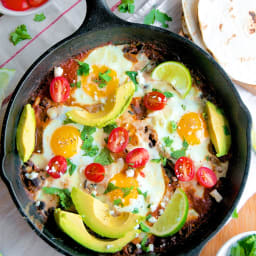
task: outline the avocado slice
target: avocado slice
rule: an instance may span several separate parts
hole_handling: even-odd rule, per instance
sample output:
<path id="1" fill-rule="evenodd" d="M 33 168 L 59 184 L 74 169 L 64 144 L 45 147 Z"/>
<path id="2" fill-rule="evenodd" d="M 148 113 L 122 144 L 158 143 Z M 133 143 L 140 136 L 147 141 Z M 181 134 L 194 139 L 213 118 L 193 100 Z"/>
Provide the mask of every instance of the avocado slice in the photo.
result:
<path id="1" fill-rule="evenodd" d="M 135 89 L 133 82 L 128 82 L 118 87 L 115 94 L 108 98 L 103 110 L 95 113 L 91 113 L 85 110 L 73 110 L 66 113 L 67 117 L 73 121 L 80 124 L 90 126 L 95 126 L 101 128 L 109 124 L 114 121 L 117 117 L 121 115 L 129 105 L 132 99 Z"/>
<path id="2" fill-rule="evenodd" d="M 208 126 L 210 137 L 211 140 L 215 148 L 217 154 L 215 155 L 218 157 L 224 156 L 224 155 L 228 154 L 231 144 L 231 137 L 229 125 L 227 120 L 223 114 L 220 109 L 219 109 L 212 103 L 208 101 L 206 103 L 206 111 L 208 119 Z"/>
<path id="3" fill-rule="evenodd" d="M 89 249 L 97 252 L 108 253 L 114 253 L 119 251 L 127 244 L 134 239 L 139 231 L 137 230 L 133 230 L 126 233 L 124 237 L 114 240 L 109 240 L 99 239 L 90 234 L 85 227 L 83 223 L 82 218 L 80 215 L 73 213 L 56 209 L 54 213 L 55 219 L 59 227 L 69 236 L 77 242 L 83 246 Z"/>
<path id="4" fill-rule="evenodd" d="M 113 238 L 120 238 L 124 236 L 129 231 L 133 230 L 135 226 L 139 224 L 142 221 L 143 217 L 139 215 L 126 212 L 121 213 L 118 217 L 114 217 L 108 212 L 110 211 L 108 205 L 103 203 L 99 200 L 86 193 L 79 189 L 74 187 L 71 193 L 71 197 L 77 211 L 81 216 L 85 224 L 92 230 L 96 233 L 104 237 Z"/>
<path id="5" fill-rule="evenodd" d="M 24 162 L 28 161 L 35 148 L 35 141 L 36 123 L 35 114 L 34 110 L 30 104 L 26 104 L 24 108 L 21 115 L 17 129 L 16 138 L 16 143 L 18 152 L 21 159 Z"/>

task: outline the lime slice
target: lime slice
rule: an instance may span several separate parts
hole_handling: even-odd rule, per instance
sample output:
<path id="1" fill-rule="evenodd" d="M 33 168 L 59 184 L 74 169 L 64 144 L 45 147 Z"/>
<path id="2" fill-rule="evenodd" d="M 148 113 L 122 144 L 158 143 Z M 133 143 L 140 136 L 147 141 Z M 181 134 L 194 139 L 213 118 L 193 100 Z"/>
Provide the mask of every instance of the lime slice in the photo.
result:
<path id="1" fill-rule="evenodd" d="M 155 79 L 165 81 L 171 83 L 174 88 L 181 94 L 184 99 L 189 92 L 191 88 L 192 82 L 190 71 L 182 64 L 178 62 L 173 61 L 169 61 L 163 63 L 159 65 L 153 70 L 152 74 L 152 78 Z"/>
<path id="2" fill-rule="evenodd" d="M 173 235 L 181 229 L 185 223 L 187 218 L 189 206 L 187 197 L 184 191 L 180 189 L 177 189 L 168 204 L 163 214 L 159 217 L 157 222 L 154 224 L 150 230 L 150 233 L 160 237 L 164 237 Z"/>
<path id="3" fill-rule="evenodd" d="M 256 132 L 255 125 L 252 129 L 252 146 L 255 151 L 256 151 Z"/>
<path id="4" fill-rule="evenodd" d="M 15 73 L 15 69 L 12 69 L 0 68 L 0 106 L 5 94 L 4 95 L 5 89 L 8 85 L 10 81 L 14 75 Z"/>

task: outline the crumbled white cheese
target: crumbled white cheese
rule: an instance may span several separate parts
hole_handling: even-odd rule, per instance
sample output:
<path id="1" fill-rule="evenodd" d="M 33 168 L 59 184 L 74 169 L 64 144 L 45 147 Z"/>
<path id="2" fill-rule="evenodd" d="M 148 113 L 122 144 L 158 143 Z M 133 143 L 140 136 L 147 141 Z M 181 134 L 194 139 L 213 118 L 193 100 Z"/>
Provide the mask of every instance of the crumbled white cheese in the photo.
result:
<path id="1" fill-rule="evenodd" d="M 164 212 L 164 210 L 162 209 L 159 210 L 159 215 L 162 215 Z"/>
<path id="2" fill-rule="evenodd" d="M 63 72 L 63 69 L 60 67 L 55 67 L 54 70 L 54 77 L 57 77 L 62 76 Z"/>
<path id="3" fill-rule="evenodd" d="M 137 243 L 136 245 L 137 249 L 140 249 L 141 248 L 141 244 Z"/>
<path id="4" fill-rule="evenodd" d="M 153 212 L 157 209 L 157 205 L 151 205 L 150 208 L 151 212 Z"/>
<path id="5" fill-rule="evenodd" d="M 147 220 L 151 223 L 153 223 L 157 222 L 157 219 L 156 218 L 152 216 L 153 217 L 151 217 Z"/>
<path id="6" fill-rule="evenodd" d="M 155 251 L 154 250 L 154 245 L 153 244 L 149 244 L 148 246 L 148 250 L 151 252 Z"/>
<path id="7" fill-rule="evenodd" d="M 166 206 L 164 202 L 162 202 L 160 203 L 161 207 L 165 208 Z"/>
<path id="8" fill-rule="evenodd" d="M 113 245 L 106 245 L 106 248 L 109 249 L 113 247 Z"/>
<path id="9" fill-rule="evenodd" d="M 134 228 L 134 230 L 135 230 L 139 229 L 140 225 L 136 225 Z"/>
<path id="10" fill-rule="evenodd" d="M 221 202 L 223 198 L 219 192 L 215 189 L 214 190 L 210 192 L 210 194 L 216 201 L 217 202 Z"/>
<path id="11" fill-rule="evenodd" d="M 36 201 L 35 206 L 38 207 L 40 206 L 40 201 Z"/>
<path id="12" fill-rule="evenodd" d="M 138 83 L 142 85 L 146 84 L 146 81 L 144 77 L 142 72 L 138 71 L 137 79 Z"/>
<path id="13" fill-rule="evenodd" d="M 110 210 L 109 213 L 109 214 L 113 216 L 115 213 L 115 211 L 114 210 Z"/>
<path id="14" fill-rule="evenodd" d="M 128 169 L 126 172 L 126 176 L 129 177 L 134 177 L 134 170 L 132 169 Z"/>
<path id="15" fill-rule="evenodd" d="M 25 174 L 26 178 L 32 180 L 37 178 L 38 177 L 38 173 L 36 172 L 30 172 L 32 173 L 27 173 Z"/>
<path id="16" fill-rule="evenodd" d="M 100 103 L 101 103 L 105 104 L 106 102 L 106 98 L 100 98 Z"/>

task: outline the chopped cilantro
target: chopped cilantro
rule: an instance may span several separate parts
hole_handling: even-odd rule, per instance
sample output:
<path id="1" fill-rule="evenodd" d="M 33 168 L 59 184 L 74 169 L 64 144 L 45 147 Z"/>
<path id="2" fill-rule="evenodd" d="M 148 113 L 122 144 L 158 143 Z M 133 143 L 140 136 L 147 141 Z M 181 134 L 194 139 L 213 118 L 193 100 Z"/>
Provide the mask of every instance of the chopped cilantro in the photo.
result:
<path id="1" fill-rule="evenodd" d="M 132 212 L 132 213 L 137 214 L 139 213 L 139 209 L 138 208 L 134 208 Z"/>
<path id="2" fill-rule="evenodd" d="M 67 161 L 67 169 L 69 173 L 69 174 L 71 177 L 74 172 L 76 168 L 76 165 L 73 163 L 72 163 L 70 159 L 66 159 Z"/>
<path id="3" fill-rule="evenodd" d="M 148 220 L 153 216 L 150 214 L 146 216 L 146 220 Z"/>
<path id="4" fill-rule="evenodd" d="M 35 14 L 34 19 L 33 20 L 37 22 L 40 22 L 46 19 L 45 15 L 43 14 L 45 13 L 41 13 L 39 14 Z"/>
<path id="5" fill-rule="evenodd" d="M 130 187 L 119 188 L 121 189 L 123 193 L 123 197 L 125 197 L 130 194 L 131 190 L 135 187 L 132 186 Z"/>
<path id="6" fill-rule="evenodd" d="M 164 136 L 163 140 L 166 146 L 166 147 L 170 147 L 172 145 L 173 141 L 172 138 L 171 140 L 169 136 L 165 137 Z"/>
<path id="7" fill-rule="evenodd" d="M 99 163 L 103 165 L 108 165 L 114 162 L 113 158 L 111 156 L 110 152 L 107 148 L 103 148 L 99 154 L 94 160 L 95 163 Z"/>
<path id="8" fill-rule="evenodd" d="M 139 90 L 138 89 L 138 83 L 136 78 L 138 74 L 138 72 L 136 71 L 127 71 L 125 72 L 128 77 L 129 75 L 129 77 L 134 84 L 135 86 L 135 91 Z"/>
<path id="9" fill-rule="evenodd" d="M 77 81 L 76 83 L 71 83 L 70 86 L 73 87 L 81 88 L 81 81 Z"/>
<path id="10" fill-rule="evenodd" d="M 225 125 L 223 126 L 224 130 L 224 134 L 227 136 L 231 134 L 230 133 L 229 129 L 227 125 Z"/>
<path id="11" fill-rule="evenodd" d="M 147 196 L 147 191 L 143 193 L 138 187 L 137 189 L 138 192 L 141 196 L 142 194 L 145 200 L 146 200 Z"/>
<path id="12" fill-rule="evenodd" d="M 119 198 L 117 199 L 115 199 L 113 203 L 113 204 L 119 206 L 117 205 L 121 205 L 123 208 L 123 204 L 121 199 Z"/>
<path id="13" fill-rule="evenodd" d="M 238 214 L 237 209 L 235 209 L 232 214 L 232 218 L 238 218 Z"/>
<path id="14" fill-rule="evenodd" d="M 181 149 L 179 150 L 174 151 L 171 153 L 171 157 L 175 158 L 176 159 L 180 158 L 181 157 L 186 155 L 186 150 L 185 149 Z"/>
<path id="15" fill-rule="evenodd" d="M 86 136 L 87 135 L 91 135 L 96 132 L 96 127 L 88 126 L 84 126 L 82 131 L 81 134 L 81 139 L 84 140 L 85 140 Z"/>
<path id="16" fill-rule="evenodd" d="M 118 189 L 120 188 L 114 185 L 114 184 L 110 182 L 107 187 L 105 191 L 104 190 L 104 194 L 106 194 L 116 189 Z"/>
<path id="17" fill-rule="evenodd" d="M 147 208 L 149 209 L 150 208 L 152 204 L 148 204 Z"/>
<path id="18" fill-rule="evenodd" d="M 59 201 L 62 208 L 65 209 L 69 209 L 72 205 L 72 201 L 70 195 L 70 191 L 67 189 L 62 189 L 54 187 L 43 187 L 42 189 L 44 193 L 53 195 L 57 195 L 58 196 L 60 201 Z"/>
<path id="19" fill-rule="evenodd" d="M 27 39 L 31 39 L 31 37 L 28 33 L 27 30 L 26 25 L 22 24 L 23 25 L 18 26 L 14 32 L 10 33 L 10 41 L 15 45 L 16 45 L 20 42 Z"/>
<path id="20" fill-rule="evenodd" d="M 150 228 L 143 223 L 141 221 L 140 225 L 140 229 L 144 232 L 149 232 L 150 230 Z"/>
<path id="21" fill-rule="evenodd" d="M 117 122 L 110 124 L 104 127 L 103 126 L 103 131 L 108 134 L 110 134 L 113 129 L 118 127 L 116 123 Z"/>
<path id="22" fill-rule="evenodd" d="M 206 160 L 209 161 L 210 160 L 210 156 L 206 156 Z"/>
<path id="23" fill-rule="evenodd" d="M 133 12 L 134 14 L 135 9 L 134 0 L 122 0 L 120 5 L 118 7 L 119 12 L 124 13 L 128 12 L 132 14 Z"/>
<path id="24" fill-rule="evenodd" d="M 174 96 L 173 95 L 172 93 L 167 91 L 165 92 L 163 92 L 159 89 L 153 88 L 152 91 L 156 91 L 162 93 L 164 95 L 165 95 L 166 98 L 170 98 Z"/>
<path id="25" fill-rule="evenodd" d="M 99 88 L 104 88 L 107 84 L 112 78 L 109 74 L 110 74 L 111 70 L 107 70 L 107 71 L 103 73 L 101 72 L 99 72 L 99 76 L 98 79 L 93 80 L 98 84 Z"/>
<path id="26" fill-rule="evenodd" d="M 145 235 L 142 240 L 141 242 L 141 246 L 142 250 L 147 252 L 147 246 L 146 246 L 148 238 L 147 235 Z"/>
<path id="27" fill-rule="evenodd" d="M 75 122 L 67 117 L 63 122 L 64 126 L 66 124 L 72 123 L 76 123 Z"/>
<path id="28" fill-rule="evenodd" d="M 88 156 L 92 157 L 96 155 L 97 154 L 99 149 L 98 146 L 94 145 L 92 145 L 93 141 L 93 137 L 90 135 L 84 135 L 86 136 L 82 138 L 82 135 L 81 137 L 84 141 L 81 148 L 82 149 L 84 150 L 84 154 L 82 155 L 87 156 Z"/>
<path id="29" fill-rule="evenodd" d="M 231 247 L 230 254 L 228 255 L 233 256 L 251 256 L 256 255 L 256 235 L 254 234 L 252 235 L 250 235 L 240 240 L 234 245 Z"/>
<path id="30" fill-rule="evenodd" d="M 186 106 L 183 104 L 181 104 L 182 109 L 185 111 L 186 110 Z"/>
<path id="31" fill-rule="evenodd" d="M 163 167 L 164 165 L 165 167 L 167 160 L 168 159 L 162 156 L 160 156 Z"/>
<path id="32" fill-rule="evenodd" d="M 172 21 L 172 18 L 170 17 L 165 13 L 158 10 L 154 8 L 145 16 L 144 20 L 144 24 L 150 25 L 155 23 L 155 21 L 157 21 L 161 23 L 162 27 L 167 28 L 168 26 L 169 25 L 165 23 L 168 21 Z"/>
<path id="33" fill-rule="evenodd" d="M 162 162 L 161 161 L 161 159 L 151 159 L 151 162 L 158 163 Z"/>
<path id="34" fill-rule="evenodd" d="M 184 139 L 183 142 L 183 148 L 186 149 L 187 149 L 189 145 L 187 141 Z"/>
<path id="35" fill-rule="evenodd" d="M 170 129 L 169 129 L 172 133 L 176 131 L 177 127 L 177 125 L 175 121 L 170 121 L 169 125 Z"/>
<path id="36" fill-rule="evenodd" d="M 79 65 L 79 67 L 77 71 L 77 75 L 80 76 L 85 75 L 86 77 L 89 73 L 90 69 L 89 64 L 82 62 L 77 60 L 77 61 Z"/>

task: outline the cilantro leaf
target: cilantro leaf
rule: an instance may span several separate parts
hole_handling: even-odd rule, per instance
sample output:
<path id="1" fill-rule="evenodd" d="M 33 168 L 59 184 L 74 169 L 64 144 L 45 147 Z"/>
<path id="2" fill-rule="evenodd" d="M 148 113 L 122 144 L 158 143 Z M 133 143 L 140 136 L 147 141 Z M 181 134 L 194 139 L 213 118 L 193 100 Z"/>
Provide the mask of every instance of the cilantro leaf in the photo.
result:
<path id="1" fill-rule="evenodd" d="M 150 230 L 150 228 L 143 223 L 141 221 L 140 225 L 140 229 L 144 232 L 149 232 Z"/>
<path id="2" fill-rule="evenodd" d="M 86 136 L 87 135 L 91 135 L 96 132 L 96 127 L 88 126 L 84 126 L 82 131 L 81 134 L 81 139 L 84 140 L 85 140 Z"/>
<path id="3" fill-rule="evenodd" d="M 146 220 L 148 220 L 153 216 L 150 214 L 146 216 Z"/>
<path id="4" fill-rule="evenodd" d="M 189 145 L 187 141 L 184 139 L 183 144 L 183 148 L 186 150 L 187 149 Z"/>
<path id="5" fill-rule="evenodd" d="M 141 249 L 146 252 L 148 252 L 148 247 L 146 246 L 148 238 L 147 235 L 145 235 L 142 240 L 141 243 Z"/>
<path id="6" fill-rule="evenodd" d="M 119 198 L 117 199 L 115 199 L 113 203 L 113 204 L 119 206 L 117 205 L 121 205 L 123 207 L 124 206 L 121 199 Z"/>
<path id="7" fill-rule="evenodd" d="M 172 18 L 167 15 L 167 14 L 162 12 L 158 10 L 156 10 L 155 13 L 155 19 L 161 23 L 162 27 L 167 28 L 168 26 L 169 25 L 165 23 L 168 21 L 172 21 Z"/>
<path id="8" fill-rule="evenodd" d="M 94 80 L 94 82 L 96 82 L 98 84 L 99 88 L 103 88 L 107 85 L 107 81 L 108 83 L 112 78 L 113 77 L 109 76 L 109 73 L 112 71 L 108 70 L 107 71 L 103 73 L 101 72 L 99 72 L 99 78 Z"/>
<path id="9" fill-rule="evenodd" d="M 169 129 L 172 133 L 176 131 L 177 127 L 177 125 L 175 121 L 170 121 L 169 124 Z"/>
<path id="10" fill-rule="evenodd" d="M 125 72 L 128 77 L 129 75 L 130 80 L 134 83 L 135 87 L 135 91 L 139 90 L 138 89 L 138 83 L 136 78 L 138 74 L 138 72 L 136 71 L 127 71 Z"/>
<path id="11" fill-rule="evenodd" d="M 113 129 L 118 127 L 116 123 L 117 122 L 110 124 L 104 127 L 103 126 L 103 131 L 108 134 L 110 134 Z"/>
<path id="12" fill-rule="evenodd" d="M 81 136 L 82 139 L 84 139 L 84 141 L 82 145 L 81 149 L 85 151 L 84 152 L 83 156 L 88 156 L 92 157 L 96 155 L 97 155 L 99 149 L 98 146 L 94 145 L 92 145 L 93 141 L 93 137 L 90 135 L 85 135 L 85 138 Z"/>
<path id="13" fill-rule="evenodd" d="M 114 190 L 119 189 L 119 187 L 118 186 L 114 186 L 116 185 L 110 182 L 107 187 L 105 191 L 104 190 L 104 194 L 106 194 Z"/>
<path id="14" fill-rule="evenodd" d="M 113 158 L 111 156 L 110 152 L 107 148 L 103 148 L 99 154 L 94 160 L 95 163 L 99 163 L 103 165 L 108 165 L 114 162 Z"/>
<path id="15" fill-rule="evenodd" d="M 144 24 L 149 25 L 153 24 L 155 21 L 155 13 L 156 9 L 154 8 L 145 16 L 144 20 Z"/>
<path id="16" fill-rule="evenodd" d="M 118 7 L 119 12 L 124 13 L 128 12 L 130 13 L 134 13 L 135 8 L 134 4 L 134 0 L 122 0 L 120 5 Z"/>
<path id="17" fill-rule="evenodd" d="M 79 65 L 79 67 L 77 71 L 77 75 L 80 76 L 85 75 L 86 77 L 89 73 L 90 69 L 89 64 L 82 62 L 77 60 L 77 61 Z"/>
<path id="18" fill-rule="evenodd" d="M 31 39 L 31 37 L 28 33 L 27 30 L 26 25 L 22 24 L 23 25 L 18 26 L 14 32 L 10 33 L 10 41 L 15 45 L 16 45 L 20 42 L 27 39 Z"/>
<path id="19" fill-rule="evenodd" d="M 181 104 L 182 109 L 185 111 L 186 110 L 186 106 L 183 104 Z"/>
<path id="20" fill-rule="evenodd" d="M 41 13 L 39 14 L 35 14 L 34 19 L 33 20 L 37 22 L 40 22 L 46 19 L 45 15 L 43 14 L 45 13 Z"/>
<path id="21" fill-rule="evenodd" d="M 72 199 L 71 201 L 70 191 L 67 189 L 62 189 L 54 187 L 43 187 L 42 189 L 44 193 L 53 195 L 57 195 L 58 196 L 60 201 L 59 201 L 62 208 L 65 209 L 70 209 L 72 205 Z"/>
<path id="22" fill-rule="evenodd" d="M 138 214 L 139 213 L 139 209 L 138 208 L 134 208 L 132 212 L 134 214 Z"/>
<path id="23" fill-rule="evenodd" d="M 165 166 L 167 161 L 167 158 L 164 157 L 160 155 L 161 161 L 163 166 Z"/>
<path id="24" fill-rule="evenodd" d="M 167 91 L 162 94 L 164 94 L 166 98 L 170 98 L 173 97 L 173 94 L 170 92 Z"/>
<path id="25" fill-rule="evenodd" d="M 225 125 L 223 126 L 224 130 L 224 134 L 227 136 L 231 134 L 230 133 L 229 129 L 227 125 Z"/>
<path id="26" fill-rule="evenodd" d="M 171 157 L 175 158 L 176 159 L 180 158 L 181 157 L 186 155 L 186 150 L 185 149 L 181 149 L 179 150 L 174 151 L 171 153 Z"/>
<path id="27" fill-rule="evenodd" d="M 143 196 L 146 201 L 147 195 L 147 191 L 143 193 L 139 188 L 137 188 L 138 194 L 143 195 Z"/>
<path id="28" fill-rule="evenodd" d="M 76 168 L 76 165 L 73 163 L 72 163 L 70 159 L 66 159 L 67 161 L 67 169 L 69 173 L 69 174 L 71 177 L 74 172 Z"/>
<path id="29" fill-rule="evenodd" d="M 123 197 L 125 197 L 130 194 L 131 190 L 135 187 L 132 186 L 130 187 L 119 188 L 121 189 L 123 193 Z"/>
<path id="30" fill-rule="evenodd" d="M 237 209 L 235 209 L 232 214 L 232 218 L 238 218 L 238 216 Z"/>
<path id="31" fill-rule="evenodd" d="M 63 122 L 64 126 L 66 124 L 72 123 L 76 123 L 75 122 L 67 117 Z"/>
<path id="32" fill-rule="evenodd" d="M 76 83 L 71 83 L 70 86 L 73 87 L 81 88 L 81 81 L 77 81 Z"/>
<path id="33" fill-rule="evenodd" d="M 170 147 L 172 145 L 173 141 L 172 138 L 171 140 L 169 136 L 165 137 L 164 136 L 163 140 L 166 146 L 166 147 Z"/>
<path id="34" fill-rule="evenodd" d="M 161 159 L 151 159 L 151 162 L 158 163 L 162 162 L 161 161 Z"/>

